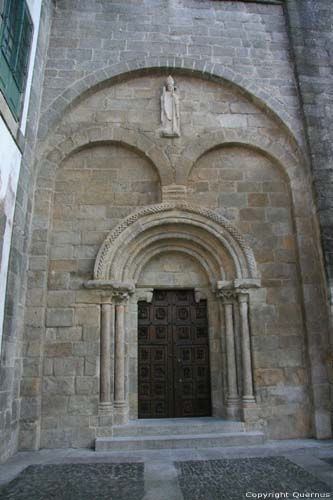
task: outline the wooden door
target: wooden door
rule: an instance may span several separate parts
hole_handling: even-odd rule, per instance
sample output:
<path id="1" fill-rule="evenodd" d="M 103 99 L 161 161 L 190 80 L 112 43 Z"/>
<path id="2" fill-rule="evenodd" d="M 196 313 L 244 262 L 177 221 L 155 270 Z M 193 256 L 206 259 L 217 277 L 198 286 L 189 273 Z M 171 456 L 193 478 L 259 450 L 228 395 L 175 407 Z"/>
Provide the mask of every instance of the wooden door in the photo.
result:
<path id="1" fill-rule="evenodd" d="M 193 290 L 155 290 L 151 304 L 144 302 L 139 302 L 138 338 L 139 349 L 138 354 L 139 418 L 158 418 L 207 416 L 211 414 L 208 326 L 206 301 L 195 302 Z"/>

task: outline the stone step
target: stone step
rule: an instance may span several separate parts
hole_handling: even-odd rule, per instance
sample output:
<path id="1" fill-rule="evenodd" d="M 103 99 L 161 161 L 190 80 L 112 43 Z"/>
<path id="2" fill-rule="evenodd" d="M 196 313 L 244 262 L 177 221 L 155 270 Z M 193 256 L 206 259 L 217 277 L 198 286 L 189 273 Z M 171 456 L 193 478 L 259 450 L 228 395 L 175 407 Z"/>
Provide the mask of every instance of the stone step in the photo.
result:
<path id="1" fill-rule="evenodd" d="M 132 421 L 125 425 L 115 425 L 113 428 L 113 437 L 139 436 L 162 435 L 171 435 L 194 434 L 194 433 L 205 434 L 212 432 L 216 433 L 239 432 L 244 431 L 244 424 L 239 421 L 232 421 L 214 417 L 206 417 L 202 418 L 184 418 L 162 419 L 140 419 Z"/>
<path id="2" fill-rule="evenodd" d="M 259 445 L 264 443 L 265 437 L 263 433 L 259 432 L 229 432 L 225 433 L 188 434 L 170 436 L 166 435 L 134 436 L 106 438 L 97 438 L 95 442 L 95 451 L 100 452 L 111 451 L 155 450 L 160 449 L 201 448 L 208 448 L 232 446 L 240 446 Z"/>

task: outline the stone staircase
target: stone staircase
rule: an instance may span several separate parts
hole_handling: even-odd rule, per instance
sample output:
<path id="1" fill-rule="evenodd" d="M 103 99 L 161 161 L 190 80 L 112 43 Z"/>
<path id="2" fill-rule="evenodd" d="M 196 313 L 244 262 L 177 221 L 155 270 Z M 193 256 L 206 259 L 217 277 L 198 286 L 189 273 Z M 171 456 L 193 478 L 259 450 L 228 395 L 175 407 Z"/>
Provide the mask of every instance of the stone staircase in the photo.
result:
<path id="1" fill-rule="evenodd" d="M 207 417 L 203 418 L 148 419 L 140 419 L 132 421 L 125 425 L 114 425 L 113 430 L 113 436 L 97 438 L 95 442 L 95 451 L 124 451 L 170 449 L 183 448 L 206 448 L 232 446 L 238 446 L 259 445 L 264 443 L 265 439 L 264 433 L 255 431 L 247 432 L 244 428 L 244 423 L 237 421 L 231 421 L 214 417 Z"/>

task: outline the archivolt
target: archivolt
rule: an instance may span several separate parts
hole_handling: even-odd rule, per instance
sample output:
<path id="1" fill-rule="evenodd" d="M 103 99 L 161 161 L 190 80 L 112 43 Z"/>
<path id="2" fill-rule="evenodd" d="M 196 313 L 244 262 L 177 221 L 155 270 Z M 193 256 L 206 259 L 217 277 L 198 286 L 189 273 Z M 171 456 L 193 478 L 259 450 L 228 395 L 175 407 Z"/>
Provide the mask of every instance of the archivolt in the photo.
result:
<path id="1" fill-rule="evenodd" d="M 206 271 L 211 282 L 225 279 L 224 265 L 228 260 L 233 269 L 234 278 L 258 278 L 258 272 L 254 256 L 252 251 L 236 228 L 226 219 L 210 210 L 185 203 L 170 202 L 146 207 L 132 214 L 122 221 L 108 236 L 101 247 L 96 260 L 94 272 L 94 280 L 136 281 L 148 258 L 168 249 L 177 250 L 195 257 Z"/>

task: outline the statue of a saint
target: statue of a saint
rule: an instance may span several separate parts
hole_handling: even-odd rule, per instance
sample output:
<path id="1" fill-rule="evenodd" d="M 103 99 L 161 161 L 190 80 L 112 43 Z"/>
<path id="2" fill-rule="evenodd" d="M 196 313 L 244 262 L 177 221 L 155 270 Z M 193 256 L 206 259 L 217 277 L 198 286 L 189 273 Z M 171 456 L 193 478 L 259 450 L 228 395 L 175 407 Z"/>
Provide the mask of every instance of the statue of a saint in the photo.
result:
<path id="1" fill-rule="evenodd" d="M 176 89 L 174 79 L 169 75 L 162 90 L 161 101 L 161 137 L 180 137 L 180 124 L 179 103 L 179 99 L 176 93 Z"/>

